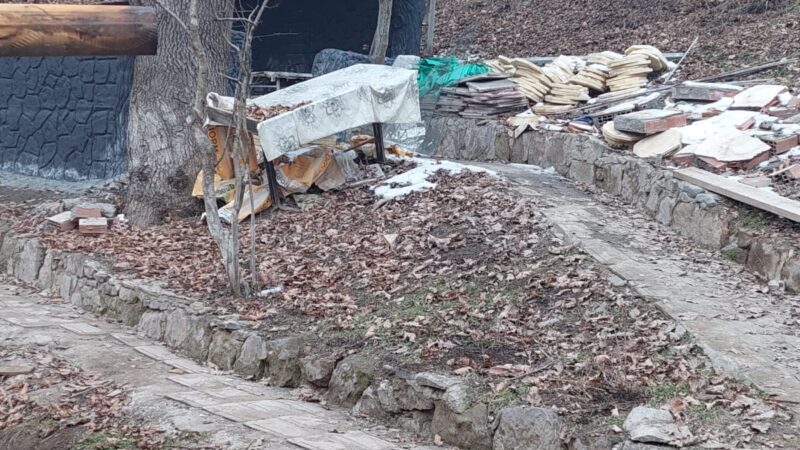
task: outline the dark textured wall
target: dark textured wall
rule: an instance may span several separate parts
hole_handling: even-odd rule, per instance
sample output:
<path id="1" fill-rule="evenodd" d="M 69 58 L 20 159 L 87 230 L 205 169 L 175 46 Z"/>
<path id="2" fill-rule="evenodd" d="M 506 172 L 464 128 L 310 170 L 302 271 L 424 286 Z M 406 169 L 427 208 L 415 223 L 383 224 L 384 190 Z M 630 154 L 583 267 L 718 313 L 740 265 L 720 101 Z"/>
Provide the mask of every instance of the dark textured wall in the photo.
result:
<path id="1" fill-rule="evenodd" d="M 286 71 L 310 73 L 315 56 L 321 49 L 332 48 L 368 54 L 377 21 L 378 0 L 272 0 L 273 8 L 267 10 L 253 45 L 253 66 L 255 71 Z M 394 0 L 393 13 L 388 56 L 392 57 L 401 54 L 419 54 L 423 16 L 426 11 L 425 0 Z M 253 7 L 256 0 L 246 0 L 245 7 Z"/>
<path id="2" fill-rule="evenodd" d="M 124 173 L 126 165 L 126 131 L 128 112 L 128 100 L 131 86 L 133 59 L 109 57 L 88 58 L 66 57 L 29 58 L 0 58 L 0 169 L 31 175 L 71 181 L 108 178 Z"/>

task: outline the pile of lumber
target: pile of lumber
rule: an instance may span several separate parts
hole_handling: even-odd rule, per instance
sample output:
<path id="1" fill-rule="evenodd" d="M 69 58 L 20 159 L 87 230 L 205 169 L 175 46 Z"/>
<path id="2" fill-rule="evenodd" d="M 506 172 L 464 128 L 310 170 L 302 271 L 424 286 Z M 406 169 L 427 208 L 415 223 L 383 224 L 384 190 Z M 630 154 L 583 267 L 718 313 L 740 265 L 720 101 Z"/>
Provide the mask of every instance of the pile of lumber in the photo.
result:
<path id="1" fill-rule="evenodd" d="M 520 90 L 528 99 L 536 104 L 533 109 L 537 114 L 548 115 L 563 114 L 595 97 L 604 100 L 627 96 L 640 90 L 649 83 L 649 74 L 661 72 L 667 69 L 668 62 L 662 53 L 651 45 L 634 45 L 627 49 L 624 55 L 609 51 L 589 54 L 584 58 L 564 56 L 559 56 L 544 66 L 540 66 L 527 59 L 499 56 L 497 60 L 487 61 L 487 65 L 496 72 L 513 74 L 512 81 L 518 85 Z"/>
<path id="2" fill-rule="evenodd" d="M 616 61 L 621 59 L 625 56 L 616 52 L 608 51 L 603 52 L 587 54 L 587 65 L 599 65 L 608 67 L 611 62 Z"/>
<path id="3" fill-rule="evenodd" d="M 443 88 L 437 103 L 437 112 L 457 114 L 466 118 L 491 118 L 502 114 L 519 111 L 528 107 L 528 101 L 518 88 L 519 86 L 510 80 L 510 74 L 489 74 L 464 78 L 452 87 Z"/>
<path id="4" fill-rule="evenodd" d="M 667 69 L 667 61 L 663 54 L 655 47 L 644 45 L 634 45 L 627 49 L 624 57 L 609 62 L 608 65 L 610 72 L 607 84 L 610 91 L 618 94 L 635 92 L 648 84 L 648 75 L 654 72 L 661 72 Z"/>
<path id="5" fill-rule="evenodd" d="M 552 87 L 550 92 L 545 97 L 545 102 L 553 104 L 566 105 L 575 105 L 580 102 L 584 102 L 590 100 L 589 89 L 586 87 L 574 84 L 566 83 L 555 83 Z"/>
<path id="6" fill-rule="evenodd" d="M 520 58 L 511 59 L 501 56 L 497 60 L 488 62 L 489 67 L 498 72 L 509 73 L 513 74 L 512 81 L 518 85 L 521 92 L 530 100 L 534 102 L 542 102 L 555 86 L 567 84 L 573 76 L 578 59 L 562 56 L 557 57 L 550 63 L 540 67 L 531 61 Z"/>
<path id="7" fill-rule="evenodd" d="M 607 89 L 607 82 L 610 70 L 607 66 L 598 64 L 592 64 L 580 70 L 570 81 L 570 84 L 582 86 L 597 92 L 605 92 Z"/>

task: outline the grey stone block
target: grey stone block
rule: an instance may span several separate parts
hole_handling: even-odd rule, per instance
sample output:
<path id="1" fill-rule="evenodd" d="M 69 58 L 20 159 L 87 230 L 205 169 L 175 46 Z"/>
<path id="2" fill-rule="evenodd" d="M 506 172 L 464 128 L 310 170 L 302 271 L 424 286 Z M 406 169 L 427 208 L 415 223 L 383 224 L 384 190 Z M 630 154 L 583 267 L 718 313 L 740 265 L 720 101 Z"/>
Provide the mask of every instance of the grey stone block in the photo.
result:
<path id="1" fill-rule="evenodd" d="M 265 360 L 267 356 L 267 349 L 266 344 L 262 338 L 256 334 L 251 334 L 245 339 L 240 352 L 233 367 L 234 372 L 248 379 L 260 379 L 264 372 Z"/>
<path id="2" fill-rule="evenodd" d="M 532 449 L 542 450 L 562 450 L 563 444 L 561 437 L 564 426 L 559 416 L 551 409 L 528 407 L 510 407 L 500 410 L 496 421 L 497 425 L 493 439 L 493 450 L 502 450 Z"/>
<path id="3" fill-rule="evenodd" d="M 307 356 L 301 359 L 301 372 L 304 380 L 318 387 L 327 387 L 338 360 L 336 356 Z"/>
<path id="4" fill-rule="evenodd" d="M 347 407 L 352 407 L 360 398 L 362 394 L 371 383 L 376 373 L 374 362 L 367 358 L 357 355 L 352 355 L 345 358 L 337 364 L 336 368 L 333 373 L 329 385 L 329 389 L 326 395 L 328 399 L 331 403 Z"/>
<path id="5" fill-rule="evenodd" d="M 432 427 L 433 433 L 438 434 L 445 443 L 463 448 L 479 450 L 488 450 L 492 448 L 492 438 L 488 421 L 488 407 L 482 403 L 476 405 L 460 414 L 449 409 L 445 403 L 437 402 L 434 412 Z"/>
<path id="6" fill-rule="evenodd" d="M 217 330 L 213 335 L 208 350 L 208 361 L 215 365 L 221 370 L 229 371 L 233 369 L 234 362 L 242 347 L 242 343 L 232 337 L 230 332 L 222 330 Z"/>
<path id="7" fill-rule="evenodd" d="M 266 375 L 272 385 L 280 387 L 295 387 L 299 385 L 302 379 L 300 359 L 302 355 L 302 346 L 303 340 L 299 337 L 289 337 L 266 342 Z"/>
<path id="8" fill-rule="evenodd" d="M 148 310 L 142 315 L 137 327 L 137 331 L 139 335 L 156 340 L 162 340 L 164 336 L 166 318 L 164 312 Z"/>

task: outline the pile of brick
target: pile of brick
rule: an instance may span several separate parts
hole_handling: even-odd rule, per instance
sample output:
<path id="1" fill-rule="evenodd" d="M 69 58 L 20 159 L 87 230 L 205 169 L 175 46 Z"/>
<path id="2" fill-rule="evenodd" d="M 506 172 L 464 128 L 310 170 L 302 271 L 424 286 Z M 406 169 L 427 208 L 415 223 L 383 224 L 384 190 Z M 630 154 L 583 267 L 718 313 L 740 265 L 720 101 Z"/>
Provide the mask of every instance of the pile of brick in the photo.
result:
<path id="1" fill-rule="evenodd" d="M 634 154 L 640 157 L 670 159 L 676 166 L 695 166 L 714 173 L 755 172 L 743 177 L 742 183 L 763 186 L 770 185 L 774 177 L 800 179 L 800 96 L 781 85 L 754 85 L 747 88 L 731 84 L 686 82 L 673 88 L 662 109 L 637 110 L 635 100 L 617 105 L 603 112 L 602 135 L 611 146 L 621 148 L 632 147 Z"/>
<path id="2" fill-rule="evenodd" d="M 105 234 L 110 232 L 113 226 L 124 226 L 128 223 L 123 215 L 116 215 L 116 208 L 113 204 L 88 202 L 70 202 L 61 205 L 60 209 L 64 210 L 47 218 L 45 225 L 61 231 L 67 231 L 77 229 L 80 234 L 89 235 Z"/>
<path id="3" fill-rule="evenodd" d="M 602 132 L 608 143 L 618 147 L 630 145 L 651 136 L 659 134 L 673 128 L 686 126 L 686 117 L 683 112 L 671 110 L 646 109 L 619 115 L 602 126 Z"/>

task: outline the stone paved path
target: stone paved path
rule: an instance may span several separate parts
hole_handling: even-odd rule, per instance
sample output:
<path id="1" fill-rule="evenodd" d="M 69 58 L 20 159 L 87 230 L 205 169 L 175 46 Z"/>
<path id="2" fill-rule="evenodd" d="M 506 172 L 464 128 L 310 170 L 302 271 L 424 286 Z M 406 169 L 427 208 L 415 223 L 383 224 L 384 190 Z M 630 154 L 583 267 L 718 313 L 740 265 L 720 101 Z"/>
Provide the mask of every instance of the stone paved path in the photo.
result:
<path id="1" fill-rule="evenodd" d="M 532 170 L 532 166 L 468 163 L 493 169 L 510 181 L 521 195 L 535 198 L 545 207 L 543 211 L 558 235 L 566 242 L 580 247 L 646 298 L 655 302 L 666 313 L 684 325 L 704 349 L 716 367 L 741 379 L 749 380 L 765 392 L 782 401 L 800 404 L 800 327 L 795 323 L 789 326 L 791 315 L 788 310 L 791 303 L 797 304 L 799 296 L 782 297 L 759 292 L 764 287 L 750 276 L 739 274 L 736 266 L 696 251 L 687 250 L 687 243 L 670 230 L 630 207 L 614 202 L 600 202 L 597 196 L 577 189 L 573 183 L 546 171 Z"/>
<path id="2" fill-rule="evenodd" d="M 385 450 L 400 448 L 421 448 L 402 443 L 402 436 L 391 434 L 381 427 L 369 427 L 355 420 L 342 411 L 327 410 L 317 404 L 294 400 L 292 390 L 274 388 L 216 373 L 185 358 L 179 357 L 160 344 L 139 337 L 113 324 L 106 323 L 59 301 L 21 292 L 19 288 L 0 282 L 0 345 L 13 344 L 50 345 L 54 353 L 84 369 L 131 388 L 131 415 L 149 421 L 153 427 L 165 430 L 203 433 L 209 444 L 231 449 Z"/>

